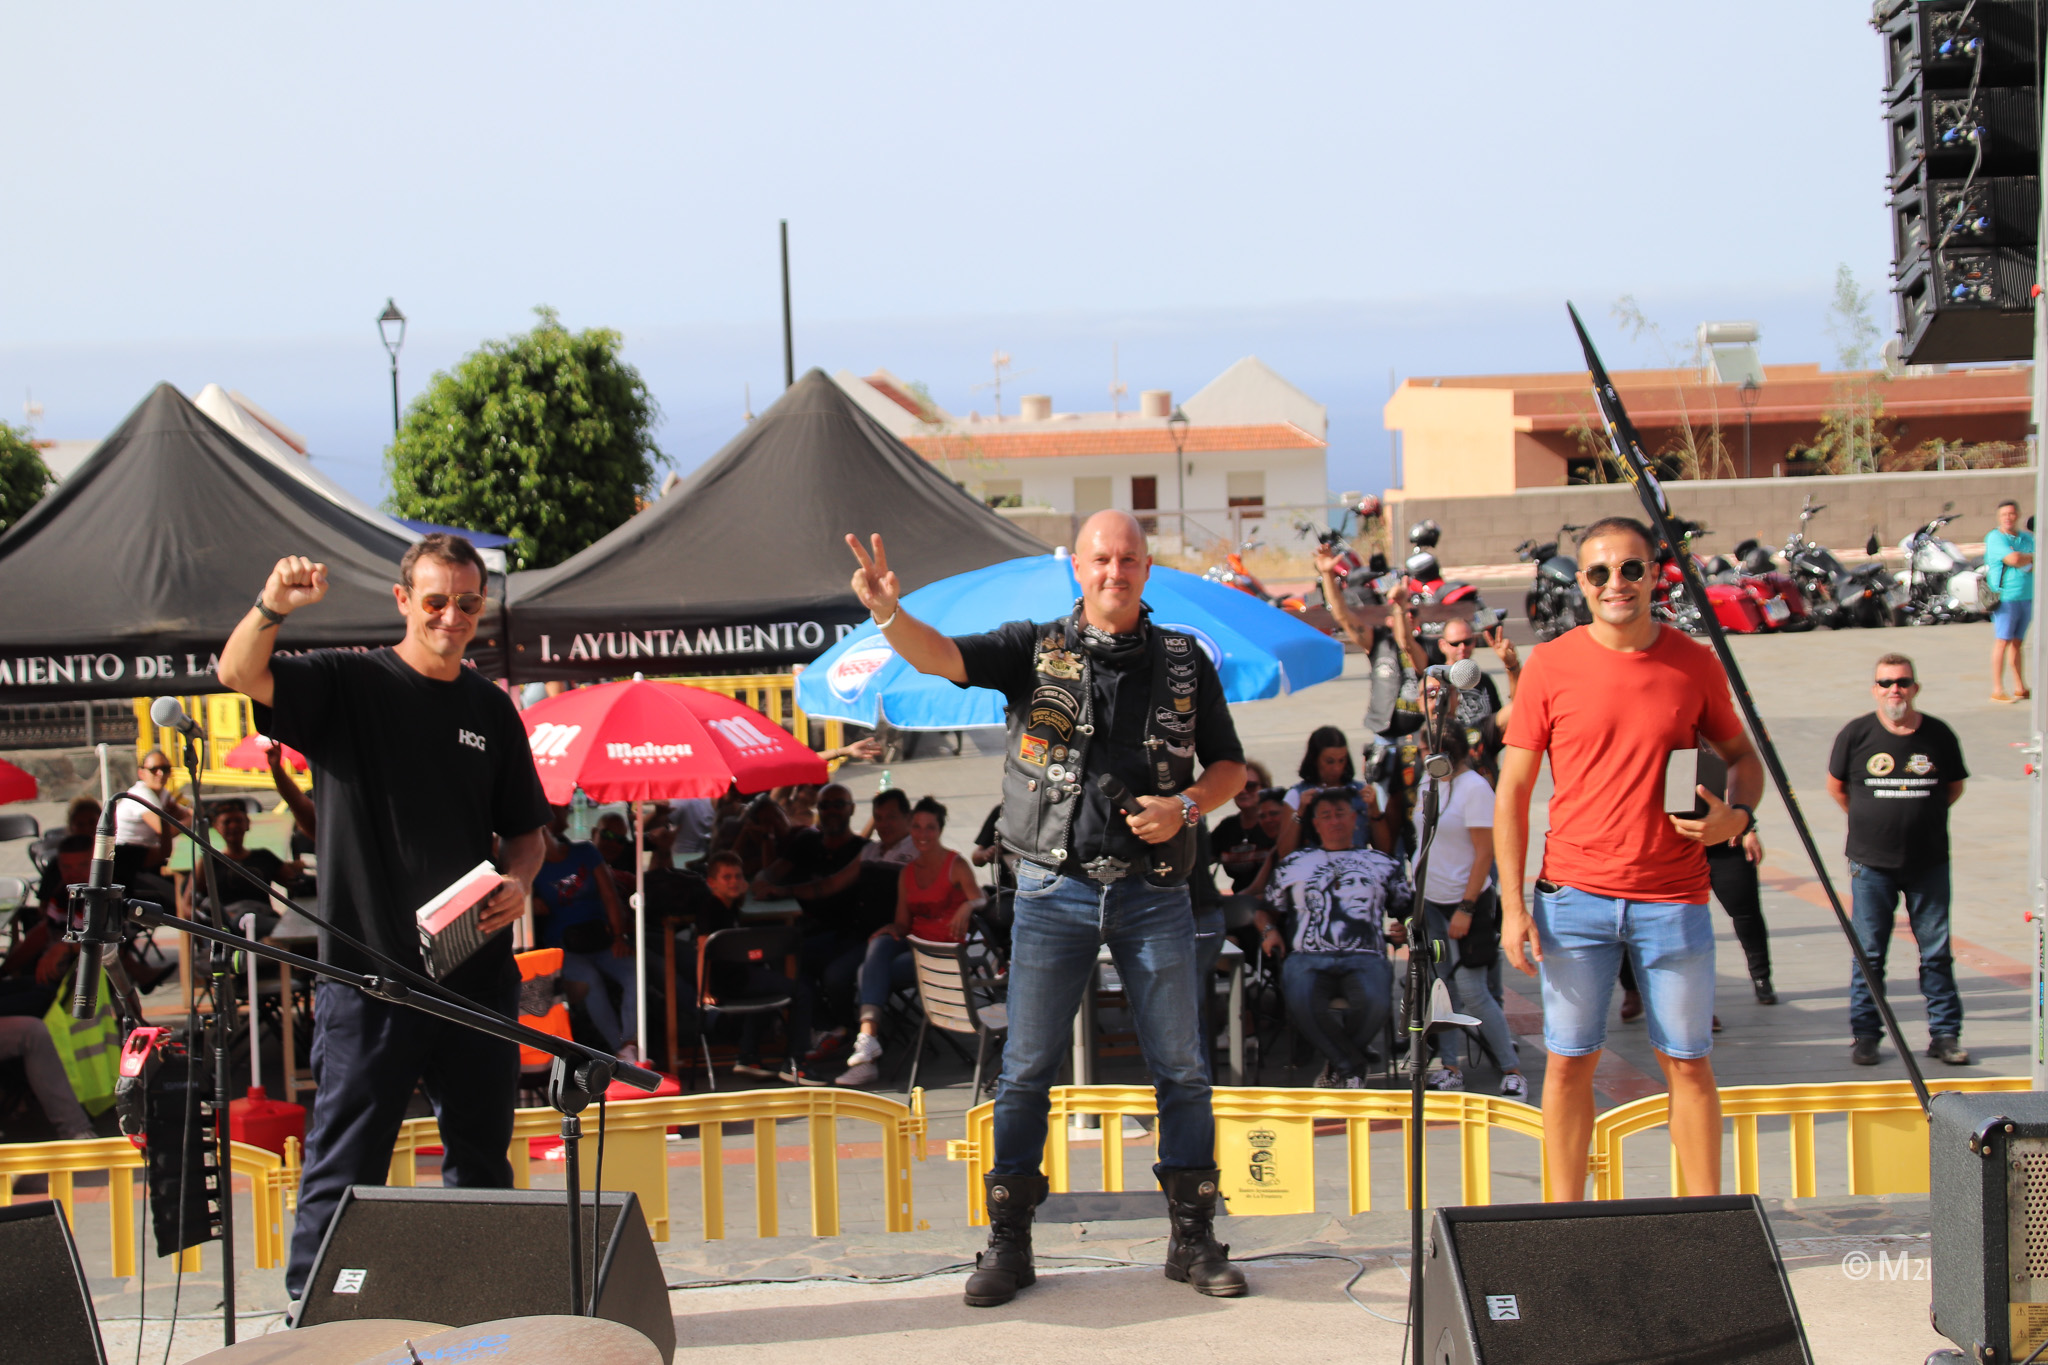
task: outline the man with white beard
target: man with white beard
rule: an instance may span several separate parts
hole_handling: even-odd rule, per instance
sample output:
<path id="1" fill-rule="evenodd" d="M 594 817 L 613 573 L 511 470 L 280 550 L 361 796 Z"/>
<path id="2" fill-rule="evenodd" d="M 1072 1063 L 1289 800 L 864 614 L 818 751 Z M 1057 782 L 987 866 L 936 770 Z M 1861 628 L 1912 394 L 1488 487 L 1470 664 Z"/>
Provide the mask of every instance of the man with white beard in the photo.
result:
<path id="1" fill-rule="evenodd" d="M 1881 985 L 1898 901 L 1903 895 L 1920 958 L 1919 982 L 1927 1003 L 1931 1058 L 1955 1065 L 1967 1065 L 1971 1058 L 1958 1041 L 1963 1017 L 1950 948 L 1950 879 L 1947 811 L 1962 795 L 1968 775 L 1958 741 L 1949 726 L 1914 709 L 1919 687 L 1911 659 L 1889 652 L 1877 661 L 1872 689 L 1876 710 L 1849 723 L 1837 736 L 1829 765 L 1828 790 L 1848 815 L 1847 856 L 1852 879 L 1854 929 Z M 1852 969 L 1850 1019 L 1854 1040 L 1850 1060 L 1859 1065 L 1877 1065 L 1883 1026 L 1873 995 L 1858 970 Z"/>

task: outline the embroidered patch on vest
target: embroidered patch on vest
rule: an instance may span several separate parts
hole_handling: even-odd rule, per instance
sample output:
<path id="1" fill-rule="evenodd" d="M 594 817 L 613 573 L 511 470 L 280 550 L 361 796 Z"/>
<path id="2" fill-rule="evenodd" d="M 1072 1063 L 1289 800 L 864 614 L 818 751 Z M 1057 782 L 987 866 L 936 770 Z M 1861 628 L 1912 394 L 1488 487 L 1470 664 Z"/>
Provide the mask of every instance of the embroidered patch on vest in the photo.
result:
<path id="1" fill-rule="evenodd" d="M 1041 648 L 1034 661 L 1034 670 L 1047 676 L 1076 681 L 1082 677 L 1082 666 L 1078 655 L 1062 648 Z"/>
<path id="2" fill-rule="evenodd" d="M 1050 745 L 1047 740 L 1026 734 L 1020 737 L 1018 755 L 1021 761 L 1034 766 L 1043 767 L 1047 764 Z"/>

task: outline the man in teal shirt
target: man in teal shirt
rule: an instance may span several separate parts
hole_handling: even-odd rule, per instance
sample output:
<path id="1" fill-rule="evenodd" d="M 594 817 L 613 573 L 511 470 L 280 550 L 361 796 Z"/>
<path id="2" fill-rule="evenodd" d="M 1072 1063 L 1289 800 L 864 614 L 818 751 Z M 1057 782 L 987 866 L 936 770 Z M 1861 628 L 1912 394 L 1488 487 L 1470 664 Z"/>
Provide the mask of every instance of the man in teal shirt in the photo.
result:
<path id="1" fill-rule="evenodd" d="M 1997 703 L 2025 699 L 2031 695 L 2024 678 L 2022 645 L 2033 613 L 2033 570 L 2035 546 L 2033 533 L 2020 528 L 2020 510 L 2016 501 L 2006 500 L 1997 509 L 1998 527 L 1986 535 L 1984 569 L 1987 582 L 1998 593 L 1999 603 L 1992 613 L 1994 632 L 1991 699 Z M 2015 682 L 2013 694 L 2007 694 L 2003 687 L 2004 665 L 2009 657 Z"/>

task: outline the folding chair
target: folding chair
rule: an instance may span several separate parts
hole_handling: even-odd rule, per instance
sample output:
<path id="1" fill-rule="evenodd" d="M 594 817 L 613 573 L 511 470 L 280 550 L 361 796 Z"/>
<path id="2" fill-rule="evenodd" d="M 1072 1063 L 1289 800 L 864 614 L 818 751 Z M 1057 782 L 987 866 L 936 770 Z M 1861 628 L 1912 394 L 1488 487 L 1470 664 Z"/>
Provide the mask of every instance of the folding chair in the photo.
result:
<path id="1" fill-rule="evenodd" d="M 519 1022 L 538 1031 L 567 1040 L 573 1037 L 568 1007 L 562 993 L 560 975 L 564 960 L 563 950 L 555 948 L 534 950 L 514 955 L 521 976 Z M 544 1093 L 553 1060 L 552 1055 L 523 1044 L 520 1048 L 521 1089 Z"/>
<path id="2" fill-rule="evenodd" d="M 1007 1004 L 995 998 L 1004 987 L 993 978 L 977 975 L 966 943 L 941 943 L 910 936 L 907 940 L 913 950 L 922 1017 L 905 1094 L 914 1090 L 927 1031 L 934 1026 L 947 1033 L 970 1034 L 977 1038 L 973 1095 L 980 1096 L 989 1040 L 993 1035 L 999 1043 L 1007 1038 Z"/>
<path id="3" fill-rule="evenodd" d="M 788 993 L 755 996 L 737 995 L 720 996 L 713 988 L 715 969 L 722 966 L 745 968 L 783 961 L 785 974 L 795 983 L 796 930 L 786 926 L 768 927 L 736 927 L 718 930 L 697 940 L 697 1005 L 700 1015 L 700 1034 L 708 1089 L 716 1090 L 709 1035 L 714 1017 L 719 1014 L 748 1015 L 784 1011 L 793 1001 Z M 789 1059 L 793 1064 L 801 1057 L 808 1040 L 789 1039 L 788 1044 Z"/>

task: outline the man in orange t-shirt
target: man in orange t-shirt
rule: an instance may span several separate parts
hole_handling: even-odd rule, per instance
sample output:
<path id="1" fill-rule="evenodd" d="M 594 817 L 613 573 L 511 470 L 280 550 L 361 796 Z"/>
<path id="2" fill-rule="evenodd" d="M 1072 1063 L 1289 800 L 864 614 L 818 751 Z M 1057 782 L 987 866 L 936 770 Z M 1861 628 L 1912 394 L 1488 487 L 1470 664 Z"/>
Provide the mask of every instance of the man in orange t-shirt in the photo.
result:
<path id="1" fill-rule="evenodd" d="M 1689 1194 L 1719 1193 L 1722 1121 L 1711 1059 L 1715 948 L 1704 845 L 1741 837 L 1754 823 L 1753 805 L 1762 791 L 1762 767 L 1732 706 L 1725 672 L 1710 651 L 1653 619 L 1649 606 L 1657 569 L 1651 533 L 1632 518 L 1606 518 L 1589 527 L 1581 542 L 1579 578 L 1595 620 L 1535 649 L 1523 671 L 1500 762 L 1494 841 L 1501 875 L 1502 943 L 1511 964 L 1528 975 L 1541 969 L 1548 1062 L 1543 1096 L 1545 1157 L 1555 1198 L 1582 1199 L 1593 1118 L 1592 1084 L 1616 976 L 1625 953 L 1642 988 L 1650 1037 L 1671 1094 L 1669 1127 Z M 1699 788 L 1707 814 L 1692 820 L 1665 813 L 1664 775 L 1672 753 L 1696 748 L 1703 740 L 1729 764 L 1725 794 Z M 1530 797 L 1546 752 L 1553 778 L 1548 833 L 1532 912 L 1524 897 Z"/>

